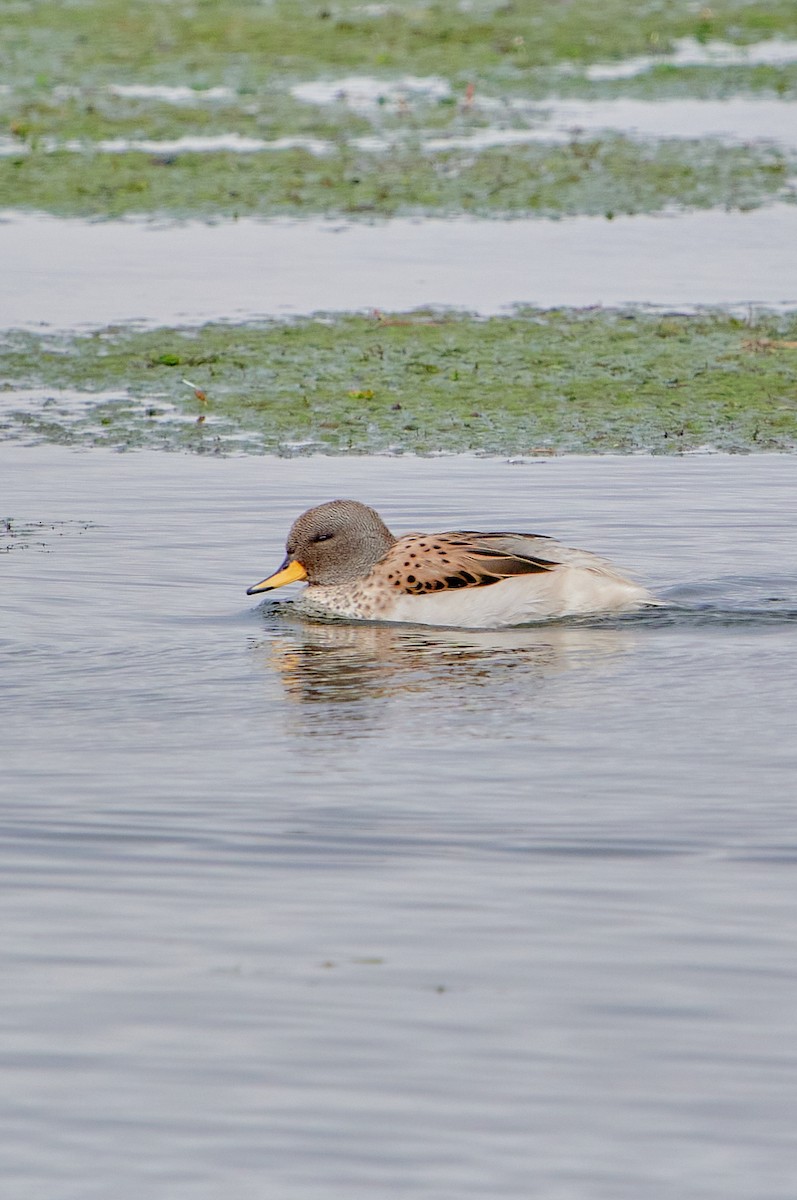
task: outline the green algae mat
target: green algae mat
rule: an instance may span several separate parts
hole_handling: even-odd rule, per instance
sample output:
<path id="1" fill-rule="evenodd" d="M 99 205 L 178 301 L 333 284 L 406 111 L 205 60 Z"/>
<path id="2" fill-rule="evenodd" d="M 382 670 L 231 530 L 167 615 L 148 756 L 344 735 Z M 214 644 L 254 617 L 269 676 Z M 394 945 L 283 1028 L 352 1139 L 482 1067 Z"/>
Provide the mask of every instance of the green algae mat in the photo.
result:
<path id="1" fill-rule="evenodd" d="M 669 206 L 755 208 L 767 200 L 794 199 L 793 168 L 784 154 L 772 147 L 723 147 L 714 143 L 662 141 L 649 146 L 607 134 L 562 147 L 529 146 L 509 149 L 491 148 L 474 156 L 464 151 L 441 152 L 433 159 L 407 148 L 387 159 L 353 149 L 323 160 L 300 148 L 257 154 L 224 153 L 167 155 L 162 159 L 144 153 L 98 154 L 83 162 L 72 153 L 29 155 L 11 164 L 0 159 L 0 209 L 21 206 L 65 215 L 112 216 L 153 212 L 184 216 L 287 216 L 301 212 L 345 217 L 441 214 L 570 216 L 587 215 L 619 216 L 655 212 Z"/>
<path id="2" fill-rule="evenodd" d="M 484 131 L 545 132 L 546 106 L 554 98 L 659 100 L 676 98 L 797 97 L 797 53 L 781 53 L 797 35 L 797 8 L 791 0 L 768 4 L 727 2 L 702 7 L 684 0 L 656 3 L 593 0 L 444 3 L 263 2 L 74 0 L 70 4 L 17 0 L 2 12 L 0 115 L 5 134 L 0 155 L 0 208 L 26 207 L 60 214 L 102 217 L 134 212 L 205 215 L 458 213 L 551 215 L 652 212 L 670 207 L 751 206 L 794 197 L 795 147 L 710 137 L 683 138 L 686 117 L 675 117 L 677 136 L 642 139 L 622 131 L 577 132 L 508 150 L 490 143 Z M 612 77 L 612 67 L 640 54 L 649 60 L 635 75 Z M 685 42 L 708 56 L 701 66 L 672 56 Z M 745 46 L 774 45 L 772 61 L 744 60 Z M 373 89 L 365 99 L 350 84 L 365 77 Z M 324 98 L 306 87 L 315 80 L 330 83 Z M 608 64 L 609 73 L 594 77 L 595 63 Z M 719 44 L 727 59 L 710 53 Z"/>
<path id="3" fill-rule="evenodd" d="M 797 36 L 797 13 L 791 0 L 713 0 L 710 6 L 683 0 L 575 0 L 563 4 L 544 0 L 476 0 L 401 0 L 372 4 L 348 0 L 179 0 L 74 0 L 66 4 L 52 4 L 51 0 L 17 0 L 4 6 L 5 58 L 11 77 L 29 78 L 30 72 L 51 81 L 96 83 L 133 76 L 140 80 L 176 82 L 175 73 L 204 86 L 232 81 L 242 90 L 256 87 L 277 71 L 294 71 L 305 75 L 367 69 L 420 74 L 436 72 L 470 79 L 474 73 L 517 73 L 564 62 L 586 63 L 652 52 L 663 54 L 675 39 L 691 36 L 704 43 L 712 39 L 749 43 L 776 36 Z"/>
<path id="4" fill-rule="evenodd" d="M 201 453 L 262 452 L 282 454 L 470 451 L 519 456 L 559 452 L 629 452 L 678 453 L 710 448 L 728 451 L 793 450 L 797 442 L 797 316 L 745 321 L 722 314 L 664 315 L 601 310 L 530 312 L 487 320 L 430 315 L 358 317 L 238 326 L 213 324 L 194 330 L 109 330 L 78 337 L 6 335 L 3 348 L 7 376 L 14 388 L 0 393 L 0 437 L 81 445 L 186 449 Z"/>

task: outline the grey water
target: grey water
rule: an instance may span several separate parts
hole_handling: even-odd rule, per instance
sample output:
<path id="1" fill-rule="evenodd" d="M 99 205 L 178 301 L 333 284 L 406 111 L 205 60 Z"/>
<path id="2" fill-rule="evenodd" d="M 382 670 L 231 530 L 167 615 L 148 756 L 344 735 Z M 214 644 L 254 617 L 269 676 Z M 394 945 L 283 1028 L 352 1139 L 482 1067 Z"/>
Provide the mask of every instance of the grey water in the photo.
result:
<path id="1" fill-rule="evenodd" d="M 797 1186 L 797 730 L 797 556 L 794 459 L 781 456 L 500 460 L 477 458 L 199 458 L 0 446 L 0 792 L 4 1045 L 0 1062 L 0 1179 L 14 1200 L 345 1200 L 404 1196 L 429 1200 L 793 1200 Z M 394 529 L 526 527 L 605 554 L 659 592 L 669 606 L 637 616 L 490 632 L 300 621 L 281 592 L 258 606 L 243 593 L 280 561 L 287 525 L 303 507 L 339 494 L 372 502 Z"/>
<path id="2" fill-rule="evenodd" d="M 750 212 L 715 210 L 606 218 L 585 215 L 555 222 L 537 219 L 399 218 L 369 224 L 327 219 L 201 222 L 140 219 L 100 222 L 12 212 L 0 213 L 0 255 L 6 287 L 0 290 L 0 329 L 64 330 L 134 321 L 150 326 L 279 317 L 373 309 L 403 311 L 421 306 L 450 307 L 489 316 L 523 303 L 543 307 L 640 304 L 688 309 L 703 305 L 785 307 L 797 305 L 797 205 L 778 203 Z"/>

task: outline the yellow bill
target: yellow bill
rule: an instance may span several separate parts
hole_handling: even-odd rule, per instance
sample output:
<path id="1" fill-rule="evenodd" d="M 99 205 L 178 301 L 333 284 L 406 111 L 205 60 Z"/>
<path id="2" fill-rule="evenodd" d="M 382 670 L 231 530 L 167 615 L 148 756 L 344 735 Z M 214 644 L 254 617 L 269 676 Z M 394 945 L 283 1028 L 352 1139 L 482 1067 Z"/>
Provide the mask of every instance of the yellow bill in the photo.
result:
<path id="1" fill-rule="evenodd" d="M 247 596 L 275 589 L 291 583 L 307 579 L 307 573 L 303 565 L 296 560 L 288 563 L 284 563 L 276 573 L 247 589 Z"/>

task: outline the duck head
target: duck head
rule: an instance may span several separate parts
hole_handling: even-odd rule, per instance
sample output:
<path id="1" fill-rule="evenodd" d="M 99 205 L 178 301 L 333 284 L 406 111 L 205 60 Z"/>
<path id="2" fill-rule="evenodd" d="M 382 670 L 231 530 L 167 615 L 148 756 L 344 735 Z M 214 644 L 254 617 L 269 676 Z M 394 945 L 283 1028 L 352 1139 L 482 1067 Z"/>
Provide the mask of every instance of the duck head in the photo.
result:
<path id="1" fill-rule="evenodd" d="M 311 585 L 334 585 L 347 583 L 365 576 L 387 552 L 396 540 L 374 509 L 354 500 L 334 500 L 307 510 L 292 525 L 286 543 L 286 557 L 277 572 L 246 590 L 248 595 L 258 594 L 304 579 Z"/>

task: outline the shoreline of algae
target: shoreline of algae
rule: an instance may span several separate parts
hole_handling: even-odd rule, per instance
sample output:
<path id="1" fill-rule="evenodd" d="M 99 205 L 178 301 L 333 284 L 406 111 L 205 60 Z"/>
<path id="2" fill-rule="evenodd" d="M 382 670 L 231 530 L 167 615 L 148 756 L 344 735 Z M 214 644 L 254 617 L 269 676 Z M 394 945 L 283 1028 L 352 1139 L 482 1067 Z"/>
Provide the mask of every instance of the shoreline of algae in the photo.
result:
<path id="1" fill-rule="evenodd" d="M 10 333 L 1 339 L 0 436 L 6 439 L 134 449 L 144 447 L 211 453 L 452 453 L 474 451 L 499 455 L 546 453 L 680 453 L 706 448 L 728 451 L 793 451 L 797 446 L 797 314 L 760 316 L 747 321 L 716 311 L 689 315 L 591 309 L 587 310 L 528 310 L 488 320 L 433 314 L 357 317 L 141 331 L 117 328 L 79 336 Z"/>
<path id="2" fill-rule="evenodd" d="M 549 0 L 461 5 L 441 0 L 365 5 L 355 0 L 273 0 L 268 5 L 256 0 L 187 0 L 179 5 L 153 0 L 76 0 L 68 5 L 53 5 L 47 0 L 22 0 L 4 12 L 3 72 L 8 82 L 42 88 L 54 83 L 98 86 L 112 81 L 175 82 L 175 74 L 198 87 L 228 85 L 243 93 L 252 93 L 275 77 L 341 75 L 354 71 L 442 74 L 453 80 L 522 79 L 531 72 L 565 63 L 588 64 L 669 51 L 677 39 L 692 38 L 702 44 L 723 40 L 742 46 L 775 37 L 797 38 L 797 12 L 792 0 L 771 0 L 766 6 L 751 0 L 715 0 L 705 7 L 686 0 L 651 3 L 647 0 L 576 0 L 555 6 Z"/>
<path id="3" fill-rule="evenodd" d="M 136 215 L 212 218 L 322 215 L 332 217 L 431 215 L 529 216 L 630 215 L 673 209 L 723 208 L 749 210 L 774 201 L 794 202 L 797 159 L 771 146 L 727 146 L 715 139 L 642 141 L 606 133 L 557 146 L 534 144 L 478 151 L 450 150 L 431 155 L 408 147 L 384 155 L 344 148 L 323 158 L 301 149 L 244 153 L 37 153 L 0 160 L 0 209 L 23 208 L 57 215 L 108 218 Z"/>
<path id="4" fill-rule="evenodd" d="M 64 214 L 113 217 L 133 212 L 166 215 L 459 213 L 552 215 L 649 212 L 668 207 L 754 207 L 777 198 L 793 198 L 794 152 L 771 145 L 708 138 L 687 142 L 664 138 L 637 139 L 614 132 L 575 136 L 570 142 L 501 148 L 422 149 L 425 136 L 468 136 L 494 121 L 502 128 L 528 129 L 536 119 L 532 110 L 559 95 L 586 99 L 757 96 L 797 98 L 797 63 L 675 66 L 654 62 L 683 37 L 703 45 L 721 39 L 741 47 L 761 39 L 797 38 L 797 10 L 790 0 L 761 4 L 724 0 L 703 9 L 685 0 L 653 5 L 636 0 L 577 0 L 555 7 L 547 0 L 461 6 L 450 1 L 369 6 L 346 0 L 327 4 L 296 0 L 188 0 L 179 6 L 154 0 L 77 0 L 67 6 L 22 0 L 4 13 L 0 123 L 5 134 L 0 159 L 0 206 Z M 372 104 L 308 103 L 290 94 L 298 81 L 344 78 L 352 73 L 395 82 L 402 76 L 433 77 L 451 86 L 448 94 L 416 92 Z M 287 137 L 323 139 L 334 148 L 326 157 L 294 149 L 241 153 L 103 152 L 100 142 L 159 141 L 227 134 L 274 142 Z M 190 96 L 181 104 L 111 93 L 124 83 L 228 89 L 217 102 Z M 651 69 L 639 77 L 594 81 L 577 69 L 642 54 L 653 58 Z M 356 144 L 360 137 L 398 138 L 396 148 L 365 154 Z"/>

